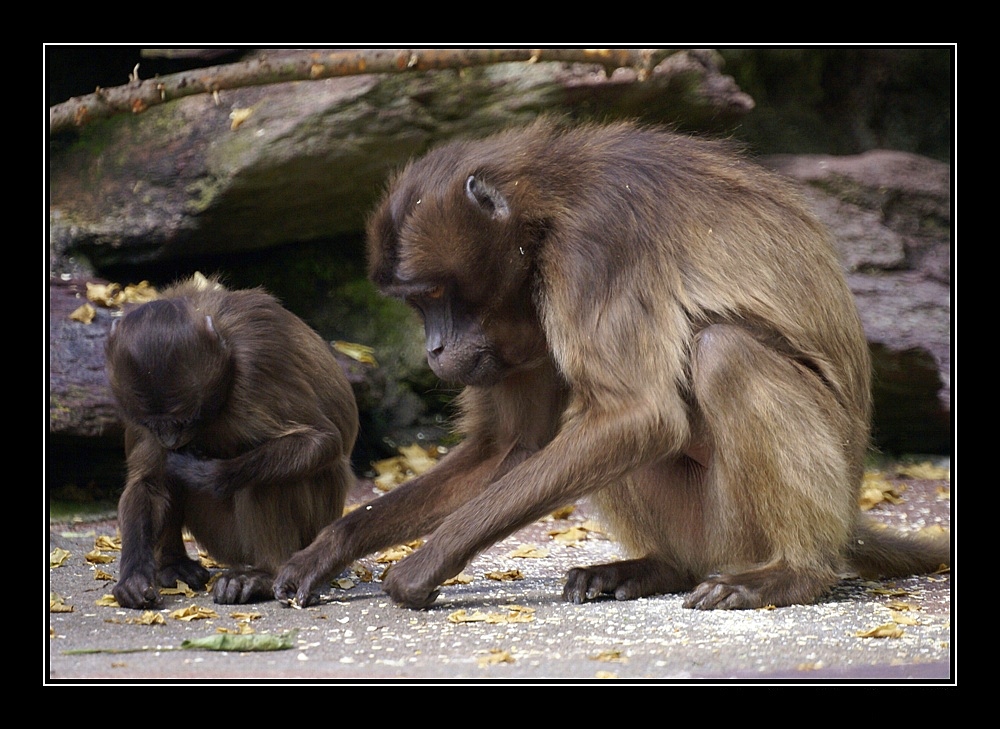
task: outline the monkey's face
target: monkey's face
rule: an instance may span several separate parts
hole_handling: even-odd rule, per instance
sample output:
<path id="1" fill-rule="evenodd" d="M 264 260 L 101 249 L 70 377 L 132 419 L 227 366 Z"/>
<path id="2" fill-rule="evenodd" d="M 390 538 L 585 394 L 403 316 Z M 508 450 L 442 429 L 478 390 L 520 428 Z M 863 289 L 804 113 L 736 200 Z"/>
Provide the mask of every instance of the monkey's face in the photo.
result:
<path id="1" fill-rule="evenodd" d="M 531 292 L 533 256 L 539 230 L 523 218 L 509 195 L 483 177 L 463 172 L 464 167 L 449 169 L 431 157 L 431 164 L 416 163 L 400 176 L 369 223 L 368 234 L 370 276 L 383 293 L 405 300 L 424 320 L 428 365 L 441 380 L 466 385 L 493 385 L 508 374 L 537 365 L 548 355 Z"/>
<path id="2" fill-rule="evenodd" d="M 107 371 L 110 387 L 125 420 L 147 430 L 164 449 L 173 450 L 189 445 L 203 427 L 216 418 L 226 402 L 232 374 L 232 363 L 228 348 L 209 317 L 191 311 L 182 301 L 153 301 L 131 312 L 113 326 L 106 348 Z"/>

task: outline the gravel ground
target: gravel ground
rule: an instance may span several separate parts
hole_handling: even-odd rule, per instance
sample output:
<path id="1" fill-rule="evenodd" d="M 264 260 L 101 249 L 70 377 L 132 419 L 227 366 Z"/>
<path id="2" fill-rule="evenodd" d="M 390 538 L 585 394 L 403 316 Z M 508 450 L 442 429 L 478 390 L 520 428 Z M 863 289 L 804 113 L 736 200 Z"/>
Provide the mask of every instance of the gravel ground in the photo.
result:
<path id="1" fill-rule="evenodd" d="M 272 601 L 248 606 L 216 606 L 207 594 L 165 596 L 159 625 L 140 623 L 141 612 L 97 604 L 114 583 L 100 577 L 99 569 L 116 578 L 119 552 L 101 550 L 115 561 L 95 565 L 84 559 L 99 537 L 116 535 L 115 520 L 49 524 L 47 551 L 62 548 L 70 553 L 61 566 L 49 569 L 46 589 L 73 610 L 49 613 L 44 684 L 59 685 L 100 681 L 153 683 L 326 682 L 377 683 L 423 680 L 445 683 L 484 682 L 676 682 L 855 683 L 860 682 L 956 685 L 950 573 L 876 582 L 846 578 L 823 603 L 755 611 L 695 611 L 682 608 L 682 596 L 667 595 L 620 603 L 610 599 L 575 606 L 559 599 L 568 568 L 617 558 L 617 546 L 594 527 L 585 504 L 565 518 L 540 521 L 487 550 L 464 570 L 472 581 L 445 587 L 432 609 L 414 612 L 394 605 L 380 589 L 378 578 L 386 566 L 372 557 L 359 561 L 357 573 L 372 572 L 376 577 L 368 583 L 353 572 L 342 575 L 346 589 L 333 586 L 322 604 L 298 611 Z M 902 489 L 902 503 L 877 505 L 870 513 L 885 522 L 913 528 L 950 524 L 950 489 L 946 480 L 904 479 L 891 482 Z M 244 625 L 258 635 L 290 635 L 290 649 L 263 652 L 183 649 L 182 642 L 239 631 Z M 192 605 L 211 612 L 203 619 L 181 620 L 171 615 Z M 566 544 L 550 534 L 577 526 L 587 538 Z M 370 481 L 361 481 L 350 501 L 357 504 L 373 497 Z M 521 579 L 502 582 L 484 575 L 518 569 Z M 541 555 L 516 557 L 519 548 L 546 550 Z M 866 638 L 861 634 L 881 628 L 888 636 Z"/>

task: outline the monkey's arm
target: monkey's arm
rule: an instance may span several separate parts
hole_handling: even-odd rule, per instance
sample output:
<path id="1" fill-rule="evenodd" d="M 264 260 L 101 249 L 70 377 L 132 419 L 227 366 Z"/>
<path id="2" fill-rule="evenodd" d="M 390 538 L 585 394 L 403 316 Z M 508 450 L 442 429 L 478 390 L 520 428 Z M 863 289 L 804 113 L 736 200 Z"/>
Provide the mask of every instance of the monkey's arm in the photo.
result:
<path id="1" fill-rule="evenodd" d="M 445 519 L 421 548 L 394 566 L 387 576 L 383 586 L 393 599 L 404 606 L 418 608 L 429 606 L 437 595 L 437 586 L 457 573 L 476 555 L 487 547 L 561 506 L 568 504 L 666 454 L 683 450 L 688 441 L 687 422 L 680 404 L 672 415 L 652 412 L 636 402 L 607 411 L 588 410 L 571 417 L 550 444 L 470 499 Z"/>
<path id="2" fill-rule="evenodd" d="M 238 456 L 228 459 L 200 458 L 184 451 L 171 451 L 166 458 L 167 473 L 190 489 L 210 493 L 219 498 L 227 498 L 239 489 L 302 481 L 343 454 L 343 441 L 338 431 L 330 424 L 320 427 L 294 424 L 289 426 L 285 431 Z"/>
<path id="3" fill-rule="evenodd" d="M 353 511 L 324 529 L 308 547 L 293 555 L 280 570 L 275 581 L 275 597 L 286 604 L 294 600 L 298 606 L 306 606 L 316 602 L 318 592 L 329 579 L 361 556 L 411 540 L 435 530 L 446 516 L 472 497 L 482 492 L 489 483 L 524 459 L 525 453 L 515 450 L 508 453 L 497 452 L 474 441 L 464 441 L 433 469 Z"/>
<path id="4" fill-rule="evenodd" d="M 122 550 L 119 579 L 112 591 L 120 606 L 132 608 L 146 608 L 154 606 L 160 600 L 157 586 L 155 549 L 166 525 L 170 520 L 171 510 L 178 507 L 164 473 L 164 451 L 149 434 L 138 436 L 130 447 L 128 455 L 128 479 L 118 505 L 119 527 L 122 539 Z"/>

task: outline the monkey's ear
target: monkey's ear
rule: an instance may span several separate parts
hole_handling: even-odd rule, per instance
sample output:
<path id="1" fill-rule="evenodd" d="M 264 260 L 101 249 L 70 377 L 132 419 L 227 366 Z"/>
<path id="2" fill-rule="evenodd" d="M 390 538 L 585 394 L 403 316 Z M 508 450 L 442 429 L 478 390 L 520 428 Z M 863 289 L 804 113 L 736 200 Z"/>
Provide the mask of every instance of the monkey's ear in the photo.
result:
<path id="1" fill-rule="evenodd" d="M 205 315 L 205 328 L 210 336 L 221 344 L 225 344 L 222 334 L 216 329 L 211 315 Z"/>
<path id="2" fill-rule="evenodd" d="M 476 204 L 490 217 L 496 220 L 501 220 L 510 216 L 510 207 L 504 195 L 496 188 L 482 181 L 474 175 L 470 175 L 466 180 L 465 189 L 467 197 Z"/>

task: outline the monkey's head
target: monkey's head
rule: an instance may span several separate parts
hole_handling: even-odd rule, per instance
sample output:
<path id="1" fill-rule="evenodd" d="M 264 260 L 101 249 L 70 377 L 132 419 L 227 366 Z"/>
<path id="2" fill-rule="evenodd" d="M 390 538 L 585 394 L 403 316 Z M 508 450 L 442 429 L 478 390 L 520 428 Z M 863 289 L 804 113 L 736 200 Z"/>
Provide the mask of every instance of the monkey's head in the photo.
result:
<path id="1" fill-rule="evenodd" d="M 231 383 L 233 364 L 227 345 L 215 327 L 211 318 L 198 312 L 185 299 L 163 299 L 144 304 L 114 323 L 106 344 L 107 373 L 111 389 L 125 419 L 149 431 L 165 449 L 174 450 L 189 444 L 203 425 L 215 419 L 224 407 Z"/>
<path id="2" fill-rule="evenodd" d="M 370 219 L 367 228 L 369 276 L 384 294 L 403 299 L 421 315 L 425 329 L 427 360 L 434 373 L 443 380 L 468 385 L 492 385 L 508 374 L 537 365 L 548 354 L 533 297 L 536 252 L 546 229 L 542 218 L 532 213 L 530 182 L 513 174 L 509 166 L 489 157 L 501 157 L 501 150 L 455 141 L 408 165 L 392 182 L 385 197 Z"/>

